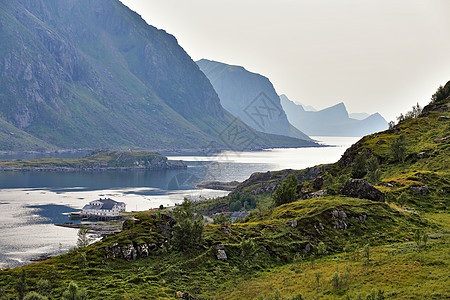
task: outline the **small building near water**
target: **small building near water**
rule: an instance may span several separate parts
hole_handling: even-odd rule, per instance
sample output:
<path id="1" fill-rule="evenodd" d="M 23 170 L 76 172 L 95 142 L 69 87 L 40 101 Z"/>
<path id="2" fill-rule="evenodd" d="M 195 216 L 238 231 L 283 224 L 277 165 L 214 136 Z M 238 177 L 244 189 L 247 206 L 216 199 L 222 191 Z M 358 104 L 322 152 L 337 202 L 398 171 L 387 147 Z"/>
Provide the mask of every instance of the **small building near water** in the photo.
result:
<path id="1" fill-rule="evenodd" d="M 239 220 L 241 220 L 245 219 L 245 217 L 249 215 L 249 212 L 241 211 L 236 211 L 238 212 L 233 212 L 231 215 L 231 222 L 234 223 Z"/>
<path id="2" fill-rule="evenodd" d="M 120 214 L 125 211 L 126 207 L 125 203 L 121 202 L 118 202 L 108 198 L 102 199 L 100 198 L 99 200 L 95 200 L 84 206 L 81 213 L 82 217 L 87 218 L 96 218 L 100 219 L 105 218 L 105 219 L 110 218 L 114 218 L 119 217 Z"/>

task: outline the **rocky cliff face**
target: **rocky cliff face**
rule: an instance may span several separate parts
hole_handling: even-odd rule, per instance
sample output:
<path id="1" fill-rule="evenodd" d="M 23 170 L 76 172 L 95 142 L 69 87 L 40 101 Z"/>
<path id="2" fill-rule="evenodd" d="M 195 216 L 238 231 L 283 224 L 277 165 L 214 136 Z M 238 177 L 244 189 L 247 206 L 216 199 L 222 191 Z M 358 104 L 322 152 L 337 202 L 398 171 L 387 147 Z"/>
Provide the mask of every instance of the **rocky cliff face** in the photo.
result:
<path id="1" fill-rule="evenodd" d="M 246 69 L 240 66 L 233 66 L 218 62 L 203 59 L 196 62 L 211 82 L 218 95 L 222 106 L 245 123 L 256 130 L 268 133 L 285 135 L 310 141 L 309 137 L 290 124 L 280 103 L 280 100 L 272 84 L 269 79 L 261 75 L 247 71 Z"/>
<path id="2" fill-rule="evenodd" d="M 219 136 L 233 121 L 233 117 L 223 109 L 213 88 L 206 77 L 172 36 L 145 23 L 141 17 L 116 0 L 107 1 L 95 0 L 12 0 L 3 2 L 0 11 L 0 116 L 4 121 L 46 143 L 63 148 L 117 148 L 139 147 L 157 149 L 180 148 L 198 148 L 214 141 L 223 146 Z M 275 146 L 280 140 L 276 137 L 264 136 L 254 144 Z M 291 140 L 287 144 L 298 145 L 299 141 Z"/>

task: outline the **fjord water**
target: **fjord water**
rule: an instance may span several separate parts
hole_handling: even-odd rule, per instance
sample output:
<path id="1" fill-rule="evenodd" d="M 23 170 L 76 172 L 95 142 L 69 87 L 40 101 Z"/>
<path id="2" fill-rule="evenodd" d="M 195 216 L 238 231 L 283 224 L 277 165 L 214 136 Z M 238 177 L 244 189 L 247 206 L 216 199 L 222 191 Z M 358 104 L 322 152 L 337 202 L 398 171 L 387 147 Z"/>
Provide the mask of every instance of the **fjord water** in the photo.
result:
<path id="1" fill-rule="evenodd" d="M 315 139 L 333 147 L 313 148 L 275 149 L 253 152 L 237 152 L 227 151 L 211 156 L 168 156 L 173 160 L 183 159 L 189 167 L 185 170 L 96 172 L 81 173 L 37 172 L 0 172 L 0 267 L 12 267 L 29 263 L 29 259 L 43 253 L 52 253 L 63 252 L 76 244 L 77 230 L 54 226 L 54 224 L 70 221 L 67 215 L 68 212 L 81 209 L 86 203 L 103 196 L 127 203 L 127 211 L 142 210 L 179 203 L 186 197 L 196 200 L 225 195 L 229 192 L 194 188 L 197 183 L 207 180 L 230 181 L 236 180 L 243 181 L 253 173 L 285 169 L 301 169 L 324 163 L 331 163 L 337 161 L 346 149 L 359 138 L 351 137 L 315 137 Z"/>

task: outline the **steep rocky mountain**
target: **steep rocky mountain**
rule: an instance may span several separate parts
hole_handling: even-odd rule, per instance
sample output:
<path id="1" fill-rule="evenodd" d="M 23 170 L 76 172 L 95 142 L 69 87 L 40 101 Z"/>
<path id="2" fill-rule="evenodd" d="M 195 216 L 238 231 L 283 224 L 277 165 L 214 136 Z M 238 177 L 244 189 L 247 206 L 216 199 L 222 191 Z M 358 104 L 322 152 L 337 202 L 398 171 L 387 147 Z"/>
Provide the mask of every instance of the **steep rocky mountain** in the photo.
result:
<path id="1" fill-rule="evenodd" d="M 210 60 L 203 59 L 196 62 L 208 78 L 219 96 L 222 106 L 245 123 L 256 130 L 268 133 L 285 135 L 297 138 L 309 140 L 309 137 L 290 124 L 285 113 L 275 90 L 269 79 L 259 74 L 253 73 L 240 66 L 234 66 Z"/>
<path id="2" fill-rule="evenodd" d="M 288 99 L 286 95 L 280 95 L 281 103 L 287 115 L 290 122 L 295 126 L 307 134 L 315 136 L 362 136 L 387 129 L 388 125 L 385 119 L 378 113 L 373 114 L 361 120 L 350 117 L 343 102 L 328 108 L 317 111 L 306 111 L 303 106 L 296 103 Z M 363 116 L 362 114 L 356 114 L 357 118 Z"/>
<path id="3" fill-rule="evenodd" d="M 107 1 L 93 0 L 13 0 L 1 2 L 0 9 L 0 116 L 3 122 L 0 128 L 15 127 L 10 132 L 18 131 L 25 136 L 31 135 L 36 140 L 25 141 L 9 140 L 10 136 L 0 135 L 0 150 L 10 150 L 28 148 L 37 149 L 57 147 L 62 148 L 137 148 L 158 149 L 181 148 L 197 149 L 214 141 L 218 147 L 230 147 L 229 142 L 221 140 L 221 135 L 234 121 L 234 117 L 222 107 L 216 93 L 206 77 L 172 36 L 147 24 L 141 17 L 116 0 Z M 245 137 L 252 139 L 253 147 L 300 146 L 305 142 L 296 139 L 246 132 Z"/>

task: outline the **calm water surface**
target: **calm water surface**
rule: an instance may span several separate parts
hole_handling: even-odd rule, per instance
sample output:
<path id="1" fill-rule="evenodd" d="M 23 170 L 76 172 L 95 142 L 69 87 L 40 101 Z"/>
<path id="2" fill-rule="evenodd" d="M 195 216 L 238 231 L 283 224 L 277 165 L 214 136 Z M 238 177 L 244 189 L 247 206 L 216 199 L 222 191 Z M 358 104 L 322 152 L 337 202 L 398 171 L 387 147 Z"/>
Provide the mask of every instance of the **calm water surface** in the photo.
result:
<path id="1" fill-rule="evenodd" d="M 143 210 L 180 203 L 185 196 L 194 200 L 225 195 L 228 192 L 202 189 L 196 189 L 195 185 L 202 181 L 209 180 L 230 181 L 234 180 L 243 181 L 253 173 L 284 169 L 301 169 L 319 164 L 336 162 L 346 149 L 359 139 L 351 137 L 314 137 L 315 139 L 333 147 L 284 149 L 271 149 L 255 152 L 234 152 L 228 151 L 212 156 L 170 156 L 169 159 L 185 161 L 188 165 L 187 170 L 143 171 L 95 172 L 90 173 L 26 172 L 0 172 L 0 267 L 12 267 L 29 262 L 29 259 L 43 253 L 54 253 L 66 251 L 76 243 L 76 230 L 54 226 L 54 224 L 70 221 L 67 214 L 80 209 L 87 203 L 100 197 L 109 197 L 115 200 L 125 202 L 127 206 L 127 211 Z M 8 156 L 7 159 L 21 158 L 25 159 L 30 157 L 16 157 Z"/>

